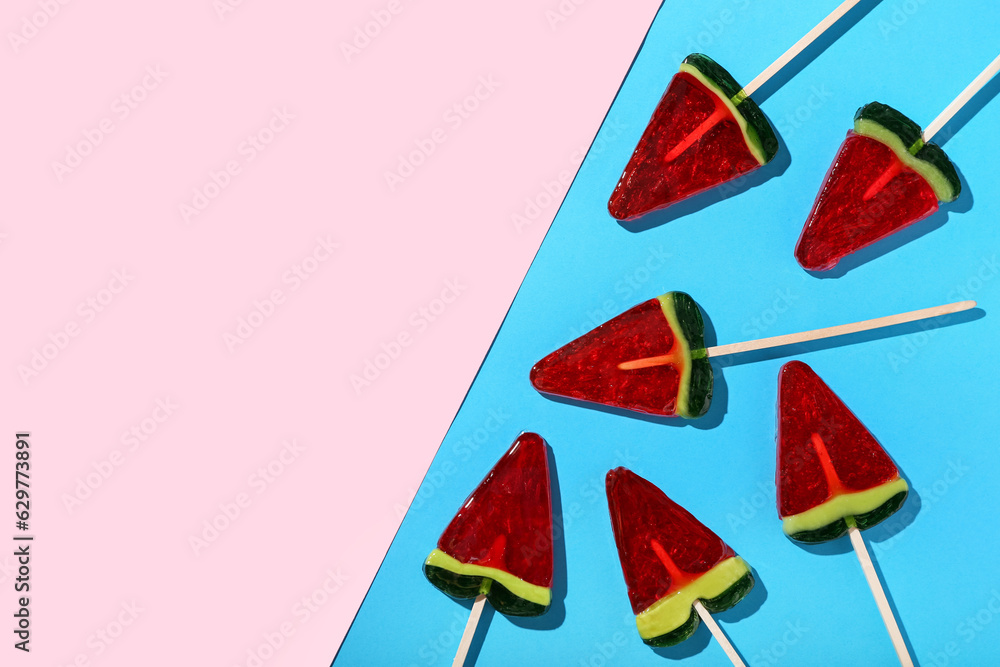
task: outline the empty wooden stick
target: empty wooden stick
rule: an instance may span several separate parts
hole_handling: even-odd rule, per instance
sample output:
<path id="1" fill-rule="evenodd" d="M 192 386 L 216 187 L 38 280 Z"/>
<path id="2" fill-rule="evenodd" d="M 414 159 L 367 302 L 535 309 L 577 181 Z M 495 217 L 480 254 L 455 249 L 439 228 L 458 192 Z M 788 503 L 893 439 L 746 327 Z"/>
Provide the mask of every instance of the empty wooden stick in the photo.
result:
<path id="1" fill-rule="evenodd" d="M 1000 54 L 947 106 L 932 122 L 931 122 L 923 132 L 922 137 L 925 142 L 929 141 L 990 79 L 1000 71 Z"/>
<path id="2" fill-rule="evenodd" d="M 886 596 L 873 565 L 862 535 L 860 531 L 854 524 L 849 527 L 849 536 L 884 623 L 888 632 L 902 667 L 913 667 L 914 664 Z"/>
<path id="3" fill-rule="evenodd" d="M 746 86 L 742 89 L 746 95 L 750 96 L 775 74 L 786 65 L 859 2 L 859 0 L 846 0 L 793 45 Z"/>
<path id="4" fill-rule="evenodd" d="M 930 308 L 921 309 L 899 314 L 814 330 L 706 348 L 707 357 L 715 357 L 742 352 L 764 349 L 860 332 L 968 310 L 976 306 L 976 301 L 968 300 Z"/>
<path id="5" fill-rule="evenodd" d="M 455 657 L 453 663 L 453 667 L 463 667 L 469 651 L 485 604 L 486 598 L 486 594 L 480 594 L 475 600 Z"/>
<path id="6" fill-rule="evenodd" d="M 976 301 L 968 300 L 919 310 L 857 322 L 796 333 L 706 348 L 705 353 L 706 357 L 716 357 L 743 352 L 771 348 L 854 333 L 965 311 L 976 306 Z M 668 354 L 626 361 L 618 364 L 619 370 L 635 370 L 677 363 L 680 359 L 679 352 L 673 351 Z"/>
<path id="7" fill-rule="evenodd" d="M 700 600 L 696 600 L 693 606 L 716 640 L 721 646 L 732 663 L 736 667 L 746 667 L 746 666 L 739 654 L 708 610 L 704 606 Z"/>

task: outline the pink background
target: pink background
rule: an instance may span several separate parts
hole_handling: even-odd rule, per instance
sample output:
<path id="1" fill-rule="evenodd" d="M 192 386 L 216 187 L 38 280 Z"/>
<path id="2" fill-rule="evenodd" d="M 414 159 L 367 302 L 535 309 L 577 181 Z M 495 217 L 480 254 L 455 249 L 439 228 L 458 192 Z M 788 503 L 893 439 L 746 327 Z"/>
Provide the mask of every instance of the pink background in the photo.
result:
<path id="1" fill-rule="evenodd" d="M 229 665 L 321 665 L 330 662 L 441 439 L 464 396 L 572 176 L 631 62 L 658 5 L 651 1 L 621 4 L 578 0 L 494 3 L 396 1 L 325 3 L 205 0 L 165 3 L 12 0 L 4 5 L 7 93 L 0 254 L 6 320 L 0 389 L 6 473 L 0 487 L 9 520 L 0 541 L 14 545 L 14 432 L 30 430 L 32 489 L 31 654 L 0 647 L 3 664 L 90 665 L 180 664 Z M 9 620 L 16 602 L 13 546 L 0 550 L 0 608 Z"/>

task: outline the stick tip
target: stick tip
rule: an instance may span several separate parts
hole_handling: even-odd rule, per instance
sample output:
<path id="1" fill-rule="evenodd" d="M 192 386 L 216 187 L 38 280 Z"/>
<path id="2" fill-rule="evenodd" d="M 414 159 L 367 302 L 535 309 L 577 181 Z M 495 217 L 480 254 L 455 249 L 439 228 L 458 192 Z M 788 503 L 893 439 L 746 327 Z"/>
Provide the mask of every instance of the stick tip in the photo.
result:
<path id="1" fill-rule="evenodd" d="M 963 300 L 965 301 L 956 302 L 949 305 L 951 306 L 950 310 L 953 312 L 960 312 L 972 309 L 978 306 L 976 300 Z"/>

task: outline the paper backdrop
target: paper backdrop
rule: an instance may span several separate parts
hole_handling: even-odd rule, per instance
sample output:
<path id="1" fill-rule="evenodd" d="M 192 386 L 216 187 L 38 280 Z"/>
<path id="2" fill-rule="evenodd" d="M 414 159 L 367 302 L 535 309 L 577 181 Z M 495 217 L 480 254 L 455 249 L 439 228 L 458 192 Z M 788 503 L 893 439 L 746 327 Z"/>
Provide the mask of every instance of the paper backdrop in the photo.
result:
<path id="1" fill-rule="evenodd" d="M 781 137 L 781 155 L 748 179 L 626 227 L 606 212 L 607 199 L 672 74 L 686 53 L 703 50 L 746 83 L 833 8 L 824 4 L 711 0 L 664 4 L 417 494 L 334 664 L 450 665 L 471 604 L 450 600 L 424 580 L 420 565 L 468 494 L 522 429 L 542 433 L 552 448 L 556 522 L 554 603 L 548 614 L 534 619 L 508 619 L 487 609 L 472 655 L 476 665 L 660 665 L 678 660 L 690 666 L 726 664 L 726 658 L 705 629 L 677 648 L 653 651 L 637 637 L 611 531 L 603 488 L 606 471 L 623 464 L 658 485 L 727 541 L 754 569 L 758 584 L 748 598 L 717 618 L 750 665 L 893 665 L 896 657 L 848 540 L 804 549 L 783 536 L 775 507 L 775 408 L 778 368 L 792 357 L 808 362 L 873 432 L 893 457 L 913 490 L 899 513 L 865 534 L 905 635 L 921 665 L 978 665 L 993 662 L 1000 636 L 1000 578 L 988 562 L 999 543 L 989 515 L 1000 500 L 996 440 L 997 310 L 1000 305 L 995 152 L 1000 148 L 998 85 L 994 83 L 937 136 L 962 174 L 963 197 L 930 218 L 853 258 L 832 274 L 812 275 L 800 269 L 792 254 L 805 217 L 858 107 L 874 99 L 894 106 L 925 126 L 995 57 L 1000 17 L 985 3 L 864 2 L 829 36 L 755 95 Z M 709 345 L 786 333 L 974 298 L 980 307 L 965 315 L 717 362 L 714 406 L 700 421 L 659 423 L 543 398 L 528 384 L 528 370 L 543 356 L 624 309 L 669 290 L 685 290 L 699 302 L 708 318 Z"/>
<path id="2" fill-rule="evenodd" d="M 652 20 L 657 3 L 478 3 L 381 0 L 329 3 L 202 0 L 172 2 L 13 0 L 3 5 L 5 116 L 0 243 L 0 304 L 5 315 L 0 382 L 4 524 L 0 532 L 0 611 L 6 620 L 0 665 L 329 665 L 405 512 L 483 357 L 583 154 L 587 150 Z M 35 535 L 30 561 L 30 654 L 14 649 L 15 533 Z M 30 509 L 27 532 L 15 528 L 16 432 L 30 431 Z"/>

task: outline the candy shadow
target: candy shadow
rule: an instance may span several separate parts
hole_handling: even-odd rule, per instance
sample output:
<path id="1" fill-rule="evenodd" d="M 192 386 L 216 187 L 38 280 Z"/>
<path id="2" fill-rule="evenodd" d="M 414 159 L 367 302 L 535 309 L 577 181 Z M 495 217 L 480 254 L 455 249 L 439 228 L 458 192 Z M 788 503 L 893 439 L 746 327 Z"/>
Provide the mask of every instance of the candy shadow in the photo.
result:
<path id="1" fill-rule="evenodd" d="M 767 164 L 741 176 L 663 209 L 649 213 L 631 221 L 615 221 L 628 232 L 639 233 L 657 227 L 672 221 L 695 213 L 714 204 L 736 196 L 783 174 L 791 164 L 791 157 L 783 138 L 774 130 L 779 144 L 775 157 Z"/>
<path id="2" fill-rule="evenodd" d="M 562 625 L 566 618 L 565 599 L 568 587 L 567 557 L 566 559 L 564 521 L 558 472 L 552 446 L 547 446 L 547 456 L 549 469 L 553 520 L 553 577 L 552 600 L 550 608 L 543 615 L 532 617 L 508 617 L 511 623 L 522 628 L 536 630 L 552 630 Z"/>
<path id="3" fill-rule="evenodd" d="M 817 271 L 805 270 L 808 274 L 821 279 L 835 279 L 843 276 L 850 271 L 878 258 L 938 229 L 947 222 L 951 213 L 964 213 L 970 210 L 974 203 L 973 193 L 961 171 L 956 167 L 962 189 L 960 196 L 954 201 L 941 206 L 938 211 L 926 218 L 904 228 L 873 244 L 859 250 L 845 257 L 832 269 L 825 271 Z"/>
<path id="4" fill-rule="evenodd" d="M 839 20 L 816 39 L 790 62 L 753 93 L 752 97 L 760 106 L 775 92 L 798 74 L 830 46 L 851 29 L 877 5 L 881 0 L 862 0 Z"/>
<path id="5" fill-rule="evenodd" d="M 817 351 L 830 349 L 935 330 L 977 320 L 985 317 L 985 311 L 980 308 L 973 309 L 929 319 L 915 321 L 877 329 L 807 342 L 727 355 L 726 359 L 732 359 L 726 366 L 733 366 L 788 357 L 796 357 Z"/>
<path id="6" fill-rule="evenodd" d="M 685 419 L 681 417 L 669 417 L 646 414 L 601 404 L 587 402 L 567 397 L 545 394 L 540 395 L 553 402 L 576 407 L 580 407 L 620 417 L 673 427 L 691 427 L 701 430 L 710 430 L 720 425 L 727 411 L 728 401 L 728 389 L 724 378 L 717 368 L 719 364 L 713 365 L 713 398 L 708 412 L 702 417 L 695 419 Z M 706 347 L 717 345 L 717 338 L 714 326 L 702 309 Z"/>

